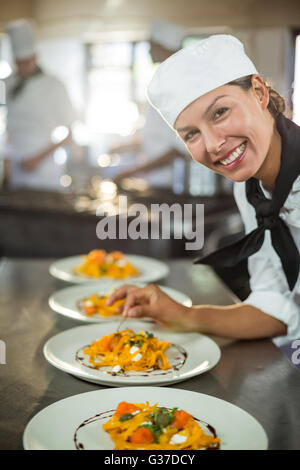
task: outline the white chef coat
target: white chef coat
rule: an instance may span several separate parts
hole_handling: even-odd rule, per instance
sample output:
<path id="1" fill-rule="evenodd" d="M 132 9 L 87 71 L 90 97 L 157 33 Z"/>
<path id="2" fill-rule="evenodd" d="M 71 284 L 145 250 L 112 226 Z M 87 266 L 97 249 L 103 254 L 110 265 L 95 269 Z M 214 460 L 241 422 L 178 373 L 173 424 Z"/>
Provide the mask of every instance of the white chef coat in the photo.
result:
<path id="1" fill-rule="evenodd" d="M 282 267 L 281 261 L 273 247 L 271 241 L 270 231 L 266 229 L 264 242 L 260 250 L 256 253 L 248 258 L 248 269 L 250 277 L 250 284 L 251 292 L 248 298 L 243 301 L 246 304 L 254 306 L 273 317 L 278 319 L 287 325 L 287 335 L 273 338 L 273 342 L 279 347 L 294 340 L 300 338 L 300 275 L 292 291 L 290 291 L 286 277 Z M 284 212 L 280 212 L 280 216 L 285 222 L 289 228 L 298 249 L 300 252 L 300 175 L 295 181 L 288 197 L 284 205 Z M 257 228 L 258 224 L 256 219 L 254 207 L 248 202 L 245 191 L 245 182 L 234 183 L 234 196 L 239 209 L 245 228 L 246 234 Z M 266 197 L 270 199 L 270 194 L 261 187 Z"/>
<path id="2" fill-rule="evenodd" d="M 63 84 L 55 77 L 42 73 L 31 77 L 26 82 L 23 88 L 15 98 L 11 97 L 10 92 L 18 81 L 18 77 L 14 75 L 8 78 L 6 82 L 7 108 L 7 135 L 6 154 L 11 161 L 11 186 L 15 188 L 20 187 L 29 187 L 37 189 L 61 189 L 60 178 L 65 172 L 65 166 L 56 164 L 52 154 L 45 158 L 35 170 L 31 172 L 24 171 L 21 167 L 22 161 L 39 153 L 52 144 L 51 135 L 54 129 L 59 126 L 70 126 L 76 119 L 76 114 Z"/>
<path id="3" fill-rule="evenodd" d="M 142 151 L 145 155 L 146 161 L 154 161 L 174 148 L 180 153 L 190 155 L 182 141 L 163 119 L 157 111 L 152 106 L 148 106 L 146 114 L 146 119 L 141 141 Z M 150 186 L 172 187 L 173 183 L 173 166 L 171 162 L 168 165 L 151 171 L 151 172 L 142 175 L 144 179 L 148 182 Z"/>

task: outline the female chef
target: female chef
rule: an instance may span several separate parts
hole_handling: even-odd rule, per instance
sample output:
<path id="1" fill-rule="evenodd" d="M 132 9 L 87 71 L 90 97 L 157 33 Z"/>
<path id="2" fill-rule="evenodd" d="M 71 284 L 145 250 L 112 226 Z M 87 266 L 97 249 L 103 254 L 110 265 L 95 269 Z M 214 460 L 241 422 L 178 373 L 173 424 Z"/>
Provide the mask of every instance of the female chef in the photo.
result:
<path id="1" fill-rule="evenodd" d="M 197 261 L 204 264 L 230 266 L 247 258 L 251 290 L 249 297 L 241 303 L 227 306 L 200 305 L 189 308 L 182 306 L 171 299 L 157 287 L 152 285 L 142 288 L 123 286 L 110 297 L 109 304 L 120 298 L 126 298 L 122 315 L 133 317 L 149 316 L 164 325 L 179 329 L 190 330 L 232 338 L 247 339 L 270 337 L 279 346 L 300 337 L 300 283 L 299 279 L 300 217 L 300 128 L 282 114 L 284 110 L 284 101 L 276 92 L 267 86 L 245 53 L 242 45 L 236 38 L 226 35 L 216 35 L 195 43 L 173 55 L 158 68 L 149 86 L 148 92 L 151 102 L 184 141 L 194 160 L 234 182 L 234 195 L 245 226 L 246 235 L 240 241 Z"/>
<path id="2" fill-rule="evenodd" d="M 53 131 L 60 126 L 70 127 L 76 119 L 76 114 L 64 86 L 58 79 L 43 72 L 39 67 L 37 62 L 35 36 L 32 23 L 24 19 L 20 19 L 7 24 L 6 31 L 10 39 L 17 72 L 9 77 L 6 82 L 7 126 L 7 142 L 6 157 L 10 162 L 10 186 L 14 188 L 23 187 L 48 190 L 61 190 L 60 178 L 66 171 L 63 165 L 57 165 L 53 157 L 53 152 L 61 145 L 71 143 L 71 133 L 61 141 L 55 144 L 52 140 Z"/>

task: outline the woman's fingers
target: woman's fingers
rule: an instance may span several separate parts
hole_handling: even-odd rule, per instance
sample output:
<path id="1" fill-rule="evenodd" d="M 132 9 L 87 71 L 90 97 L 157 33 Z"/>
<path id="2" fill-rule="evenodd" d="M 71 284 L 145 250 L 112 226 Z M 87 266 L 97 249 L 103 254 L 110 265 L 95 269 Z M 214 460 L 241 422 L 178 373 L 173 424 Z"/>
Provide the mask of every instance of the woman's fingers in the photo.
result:
<path id="1" fill-rule="evenodd" d="M 135 305 L 135 306 L 129 309 L 128 312 L 128 316 L 132 318 L 149 317 L 153 316 L 150 314 L 152 313 L 151 308 L 149 305 Z"/>
<path id="2" fill-rule="evenodd" d="M 158 297 L 156 294 L 157 287 L 152 285 L 148 285 L 147 287 L 134 290 L 128 293 L 124 306 L 123 311 L 123 316 L 135 316 L 133 317 L 142 316 L 149 316 L 155 319 L 159 306 Z"/>
<path id="3" fill-rule="evenodd" d="M 148 303 L 147 288 L 141 288 L 128 292 L 123 309 L 123 315 L 125 316 L 129 316 L 129 310 L 138 305 L 144 305 Z"/>
<path id="4" fill-rule="evenodd" d="M 155 285 L 150 284 L 143 288 L 132 285 L 124 285 L 120 287 L 108 298 L 107 303 L 108 305 L 112 305 L 116 300 L 125 299 L 125 302 L 118 309 L 118 313 L 122 313 L 126 317 L 150 317 L 161 324 L 165 323 L 165 319 L 161 317 L 163 311 L 163 315 L 168 317 L 174 302 Z"/>
<path id="5" fill-rule="evenodd" d="M 138 288 L 137 286 L 129 285 L 125 284 L 117 289 L 108 297 L 107 301 L 107 305 L 110 306 L 118 300 L 125 299 L 128 293 L 129 292 Z"/>

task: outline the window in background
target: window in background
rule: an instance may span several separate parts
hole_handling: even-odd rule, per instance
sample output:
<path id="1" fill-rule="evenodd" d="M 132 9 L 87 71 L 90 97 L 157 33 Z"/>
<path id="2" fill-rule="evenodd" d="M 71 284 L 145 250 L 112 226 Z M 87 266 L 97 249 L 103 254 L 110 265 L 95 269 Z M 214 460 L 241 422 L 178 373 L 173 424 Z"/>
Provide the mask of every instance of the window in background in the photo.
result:
<path id="1" fill-rule="evenodd" d="M 147 104 L 146 89 L 155 69 L 149 53 L 150 46 L 148 42 L 143 42 L 130 42 L 99 44 L 92 44 L 87 46 L 87 83 L 88 95 L 86 109 L 86 124 L 89 132 L 93 137 L 90 143 L 89 154 L 90 165 L 95 167 L 100 166 L 102 176 L 110 178 L 120 170 L 120 166 L 129 167 L 137 162 L 135 153 L 122 158 L 115 166 L 109 153 L 112 146 L 131 140 L 133 135 L 143 128 L 145 112 Z M 194 196 L 212 196 L 217 192 L 218 178 L 213 172 L 192 161 L 187 163 L 189 168 L 183 168 L 184 162 L 180 161 L 173 165 L 174 178 L 179 185 L 175 192 L 180 193 L 186 192 Z M 197 40 L 206 36 L 186 37 L 184 47 Z"/>
<path id="2" fill-rule="evenodd" d="M 124 143 L 144 126 L 144 111 L 146 103 L 146 89 L 154 69 L 149 52 L 149 42 L 117 42 L 115 43 L 93 44 L 87 45 L 87 99 L 85 117 L 86 126 L 91 137 L 89 152 L 89 159 L 91 166 L 101 166 L 103 175 L 105 172 L 111 178 L 118 169 L 111 168 L 111 161 L 105 171 L 99 161 L 100 157 L 109 153 L 111 147 Z M 122 165 L 129 166 L 135 163 L 136 155 L 128 155 L 128 159 L 122 158 Z"/>
<path id="3" fill-rule="evenodd" d="M 204 39 L 209 36 L 208 34 L 206 35 L 202 34 L 204 35 L 194 36 L 189 36 L 184 39 L 183 43 L 183 47 L 186 47 L 193 43 L 193 42 L 198 41 Z"/>
<path id="4" fill-rule="evenodd" d="M 300 35 L 298 35 L 296 39 L 295 52 L 295 66 L 294 83 L 293 104 L 293 119 L 296 124 L 300 125 Z"/>
<path id="5" fill-rule="evenodd" d="M 5 143 L 6 122 L 7 110 L 5 104 L 6 100 L 5 91 L 5 85 L 2 90 L 5 95 L 0 97 L 0 187 L 2 186 L 4 175 L 4 153 L 3 151 Z M 4 36 L 0 38 L 0 80 L 3 81 L 12 73 L 12 67 L 9 61 L 9 46 L 8 42 Z"/>
<path id="6" fill-rule="evenodd" d="M 112 134 L 124 137 L 131 135 L 142 125 L 141 116 L 141 111 L 146 100 L 146 87 L 151 75 L 153 67 L 149 54 L 149 44 L 145 42 L 134 43 L 124 42 L 123 43 L 97 44 L 88 46 L 88 100 L 86 110 L 86 123 L 90 131 L 102 134 Z"/>
<path id="7" fill-rule="evenodd" d="M 212 196 L 216 193 L 217 189 L 218 177 L 214 172 L 203 166 L 193 160 L 189 161 L 188 184 L 188 192 L 193 196 Z M 194 42 L 203 39 L 209 35 L 201 35 L 199 36 L 193 36 L 185 38 L 183 45 L 185 48 Z M 228 192 L 231 192 L 231 187 L 229 186 Z"/>

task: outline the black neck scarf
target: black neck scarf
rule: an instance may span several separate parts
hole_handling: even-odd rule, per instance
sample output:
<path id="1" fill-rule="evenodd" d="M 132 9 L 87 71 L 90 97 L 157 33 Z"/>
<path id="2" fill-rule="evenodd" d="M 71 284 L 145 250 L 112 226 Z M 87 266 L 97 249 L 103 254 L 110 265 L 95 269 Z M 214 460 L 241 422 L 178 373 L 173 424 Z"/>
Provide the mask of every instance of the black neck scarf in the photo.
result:
<path id="1" fill-rule="evenodd" d="M 263 245 L 266 230 L 270 230 L 272 243 L 273 247 L 280 258 L 288 283 L 290 290 L 294 287 L 298 277 L 300 265 L 300 256 L 296 245 L 288 227 L 279 215 L 280 211 L 284 204 L 291 190 L 293 184 L 300 173 L 300 127 L 290 120 L 279 114 L 276 118 L 276 126 L 282 140 L 281 162 L 279 172 L 277 176 L 271 201 L 265 197 L 257 179 L 251 178 L 246 181 L 246 195 L 249 202 L 255 209 L 258 227 L 240 240 L 209 255 L 195 260 L 194 264 L 204 264 L 219 267 L 233 267 L 258 251 Z"/>

